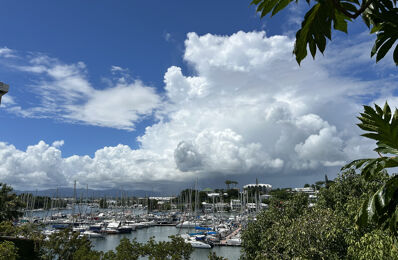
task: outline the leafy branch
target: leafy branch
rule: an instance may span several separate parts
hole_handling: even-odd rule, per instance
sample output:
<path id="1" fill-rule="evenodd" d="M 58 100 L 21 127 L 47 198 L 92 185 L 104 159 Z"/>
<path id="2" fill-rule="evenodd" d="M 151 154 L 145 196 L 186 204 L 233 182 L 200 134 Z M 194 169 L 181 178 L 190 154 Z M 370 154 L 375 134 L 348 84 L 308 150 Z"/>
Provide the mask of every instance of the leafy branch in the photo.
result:
<path id="1" fill-rule="evenodd" d="M 315 58 L 317 48 L 322 54 L 326 47 L 326 39 L 332 40 L 331 33 L 332 29 L 347 33 L 348 22 L 362 16 L 363 20 L 369 29 L 371 34 L 376 33 L 377 35 L 374 45 L 371 52 L 372 57 L 376 54 L 376 62 L 382 60 L 398 39 L 398 15 L 397 0 L 364 0 L 360 2 L 359 0 L 314 0 L 312 5 L 310 0 L 306 0 L 310 8 L 305 15 L 300 28 L 297 32 L 295 44 L 293 52 L 299 65 L 307 55 L 307 45 L 313 58 Z M 288 6 L 292 2 L 298 3 L 298 0 L 254 0 L 250 3 L 255 5 L 262 18 L 268 14 L 272 17 Z M 396 46 L 392 56 L 394 61 L 398 66 L 398 46 Z"/>
<path id="2" fill-rule="evenodd" d="M 360 159 L 352 162 L 343 167 L 342 170 L 353 169 L 360 170 L 362 175 L 369 181 L 378 173 L 388 168 L 398 167 L 398 109 L 392 114 L 391 109 L 386 101 L 383 109 L 375 104 L 375 108 L 368 106 L 364 106 L 364 111 L 358 118 L 361 122 L 357 125 L 363 130 L 367 132 L 361 136 L 377 141 L 376 142 L 377 147 L 373 150 L 382 156 L 378 158 Z M 397 228 L 398 218 L 398 175 L 390 177 L 383 186 L 364 202 L 357 218 L 357 225 L 362 228 L 371 222 L 375 223 L 384 229 L 389 229 L 394 235 L 398 236 Z"/>

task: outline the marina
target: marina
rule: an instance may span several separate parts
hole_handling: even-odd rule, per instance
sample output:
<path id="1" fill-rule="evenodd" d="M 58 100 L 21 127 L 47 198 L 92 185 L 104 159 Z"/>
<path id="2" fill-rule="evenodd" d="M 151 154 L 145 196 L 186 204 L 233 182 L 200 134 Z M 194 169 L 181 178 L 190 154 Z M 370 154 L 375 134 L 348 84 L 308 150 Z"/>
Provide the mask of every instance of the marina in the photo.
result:
<path id="1" fill-rule="evenodd" d="M 167 241 L 169 240 L 168 236 L 178 234 L 178 229 L 172 226 L 155 226 L 144 229 L 140 229 L 130 234 L 109 235 L 104 239 L 90 239 L 93 243 L 95 250 L 107 251 L 108 250 L 114 250 L 117 245 L 118 245 L 121 238 L 126 237 L 130 239 L 136 238 L 138 243 L 139 242 L 143 243 L 148 241 L 150 237 L 154 237 L 156 241 Z M 196 260 L 203 259 L 207 259 L 209 252 L 215 252 L 218 256 L 222 256 L 227 258 L 231 260 L 239 259 L 241 247 L 232 247 L 216 246 L 210 249 L 195 249 L 190 258 Z"/>
<path id="2" fill-rule="evenodd" d="M 108 198 L 89 198 L 88 191 L 78 199 L 75 190 L 73 197 L 60 198 L 57 191 L 55 197 L 41 197 L 43 208 L 35 208 L 37 197 L 28 195 L 24 196 L 27 206 L 24 213 L 24 217 L 20 219 L 20 223 L 36 223 L 43 227 L 42 233 L 47 237 L 64 229 L 68 229 L 82 237 L 85 236 L 92 241 L 95 250 L 104 252 L 115 249 L 119 244 L 122 238 L 136 239 L 138 243 L 146 243 L 152 236 L 155 241 L 170 241 L 169 236 L 179 236 L 195 250 L 191 259 L 204 259 L 212 252 L 228 259 L 239 259 L 242 241 L 241 232 L 260 210 L 266 209 L 268 205 L 264 203 L 269 196 L 272 186 L 268 184 L 261 184 L 257 183 L 244 186 L 242 192 L 238 189 L 229 189 L 227 193 L 222 190 L 213 190 L 209 188 L 199 191 L 195 182 L 195 188 L 181 191 L 180 195 L 173 197 L 148 197 L 144 198 L 128 197 L 122 191 L 120 197 Z"/>
<path id="3" fill-rule="evenodd" d="M 74 232 L 78 232 L 82 236 L 86 236 L 91 240 L 95 250 L 102 251 L 114 250 L 118 246 L 120 239 L 126 237 L 130 239 L 136 239 L 138 242 L 145 243 L 152 237 L 157 241 L 170 241 L 169 236 L 173 235 L 181 237 L 195 249 L 190 259 L 202 259 L 207 258 L 209 252 L 214 252 L 218 255 L 232 259 L 239 259 L 240 253 L 240 232 L 242 223 L 248 218 L 237 213 L 199 214 L 198 215 L 172 211 L 148 213 L 147 209 L 143 208 L 123 208 L 101 209 L 95 204 L 90 205 L 75 205 L 73 210 L 70 206 L 66 209 L 25 211 L 25 217 L 21 219 L 21 222 L 31 222 L 43 224 L 45 227 L 42 233 L 47 236 L 66 228 L 70 228 Z M 81 212 L 90 212 L 85 214 L 71 214 L 78 211 L 78 206 Z"/>

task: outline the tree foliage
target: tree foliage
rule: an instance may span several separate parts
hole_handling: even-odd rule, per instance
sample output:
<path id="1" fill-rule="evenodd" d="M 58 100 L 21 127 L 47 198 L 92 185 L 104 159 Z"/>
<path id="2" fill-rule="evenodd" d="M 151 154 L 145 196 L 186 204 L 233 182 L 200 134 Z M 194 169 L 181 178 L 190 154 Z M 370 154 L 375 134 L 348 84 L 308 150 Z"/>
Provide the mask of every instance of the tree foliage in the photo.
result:
<path id="1" fill-rule="evenodd" d="M 270 206 L 268 210 L 262 212 L 257 216 L 257 220 L 254 222 L 250 222 L 245 229 L 242 235 L 243 257 L 245 259 L 263 259 L 265 254 L 270 255 L 267 250 L 272 248 L 273 251 L 278 251 L 279 246 L 283 246 L 285 245 L 273 244 L 267 244 L 267 242 L 275 242 L 279 233 L 272 229 L 278 226 L 290 225 L 291 221 L 302 214 L 302 213 L 307 207 L 308 203 L 308 199 L 306 195 L 300 193 L 287 200 L 273 199 L 270 202 Z M 263 251 L 267 251 L 267 254 Z"/>
<path id="2" fill-rule="evenodd" d="M 364 111 L 358 118 L 361 122 L 357 125 L 363 130 L 367 132 L 361 136 L 375 140 L 377 147 L 373 150 L 379 154 L 379 158 L 371 158 L 355 160 L 342 168 L 359 170 L 366 180 L 371 181 L 379 172 L 389 168 L 393 168 L 398 166 L 398 109 L 393 114 L 390 107 L 386 102 L 383 109 L 375 104 L 375 108 L 368 106 L 364 106 Z M 365 227 L 370 222 L 374 222 L 384 229 L 389 228 L 391 232 L 398 236 L 397 228 L 398 216 L 398 175 L 394 175 L 386 180 L 381 187 L 364 202 L 356 223 L 361 227 Z"/>
<path id="3" fill-rule="evenodd" d="M 14 260 L 18 258 L 18 249 L 13 242 L 9 241 L 3 241 L 5 242 L 0 242 L 0 260 Z"/>
<path id="4" fill-rule="evenodd" d="M 307 45 L 314 58 L 318 49 L 322 54 L 326 48 L 327 40 L 332 40 L 332 30 L 336 30 L 347 33 L 348 23 L 356 19 L 360 16 L 369 29 L 370 33 L 375 33 L 377 36 L 371 52 L 372 57 L 376 54 L 376 61 L 381 60 L 393 46 L 398 39 L 398 15 L 397 0 L 306 0 L 309 8 L 301 24 L 301 28 L 297 31 L 295 44 L 293 52 L 299 64 L 307 55 Z M 261 17 L 268 15 L 273 16 L 288 6 L 292 2 L 298 3 L 298 0 L 253 0 L 252 3 L 257 6 L 257 12 L 261 12 Z M 396 46 L 392 56 L 394 61 L 398 66 L 398 46 Z"/>
<path id="5" fill-rule="evenodd" d="M 120 242 L 115 251 L 111 250 L 106 252 L 97 251 L 92 249 L 91 241 L 85 236 L 81 237 L 78 233 L 73 233 L 68 229 L 58 233 L 52 234 L 41 249 L 43 259 L 62 259 L 69 260 L 82 259 L 93 260 L 97 259 L 112 260 L 139 259 L 143 257 L 146 257 L 151 260 L 158 260 L 169 259 L 178 260 L 189 259 L 193 249 L 191 245 L 186 243 L 181 237 L 170 236 L 171 241 L 155 241 L 153 237 L 146 243 L 139 243 L 135 240 L 130 240 L 126 238 L 121 239 Z"/>
<path id="6" fill-rule="evenodd" d="M 16 194 L 11 191 L 13 191 L 12 187 L 2 183 L 0 183 L 0 222 L 5 221 L 11 220 L 11 221 L 15 220 L 19 217 L 23 215 L 22 214 L 21 210 L 24 205 L 23 203 Z"/>
<path id="7" fill-rule="evenodd" d="M 152 236 L 149 241 L 142 247 L 143 255 L 141 256 L 147 256 L 151 260 L 171 259 L 176 260 L 189 259 L 193 249 L 191 245 L 186 243 L 181 237 L 171 236 L 170 235 L 171 241 L 162 241 L 156 242 Z"/>
<path id="8" fill-rule="evenodd" d="M 2 187 L 0 201 L 2 207 L 0 213 L 4 221 L 0 221 L 0 236 L 16 239 L 22 238 L 34 243 L 34 253 L 40 256 L 41 259 L 87 260 L 104 259 L 112 260 L 137 259 L 144 257 L 155 260 L 160 259 L 169 259 L 178 260 L 189 259 L 193 249 L 191 245 L 185 242 L 183 238 L 175 236 L 170 236 L 170 241 L 155 241 L 153 237 L 146 243 L 139 243 L 135 240 L 130 240 L 126 238 L 122 239 L 116 248 L 116 252 L 112 251 L 103 252 L 94 250 L 91 241 L 85 236 L 81 236 L 78 232 L 74 233 L 69 229 L 64 230 L 53 234 L 47 239 L 41 233 L 42 227 L 36 224 L 26 223 L 22 225 L 14 225 L 12 221 L 20 214 L 18 210 L 22 204 L 15 194 L 11 193 L 12 188 L 4 184 L 0 184 Z M 17 257 L 16 252 L 22 247 L 10 241 L 0 243 L 0 259 L 14 259 Z"/>
<path id="9" fill-rule="evenodd" d="M 106 198 L 101 198 L 99 202 L 99 207 L 103 209 L 106 208 L 108 208 L 108 206 Z"/>
<path id="10" fill-rule="evenodd" d="M 257 220 L 248 224 L 242 235 L 243 259 L 366 259 L 367 251 L 375 253 L 373 259 L 391 259 L 386 256 L 394 255 L 395 250 L 391 233 L 381 230 L 372 222 L 362 229 L 358 229 L 355 224 L 358 210 L 363 202 L 373 193 L 379 189 L 389 177 L 384 171 L 379 172 L 373 176 L 372 180 L 366 179 L 364 175 L 357 174 L 354 170 L 350 169 L 340 174 L 334 181 L 319 189 L 318 198 L 315 207 L 309 207 L 307 195 L 303 193 L 294 193 L 289 197 L 271 198 L 269 209 L 257 215 Z M 381 246 L 383 236 L 385 236 L 386 244 Z M 387 250 L 382 254 L 377 254 L 381 250 Z"/>
<path id="11" fill-rule="evenodd" d="M 211 260 L 227 260 L 229 259 L 220 256 L 216 256 L 218 255 L 214 252 L 209 252 L 208 259 Z"/>
<path id="12" fill-rule="evenodd" d="M 373 232 L 367 233 L 357 241 L 354 242 L 348 249 L 348 256 L 350 259 L 367 260 L 390 259 L 397 259 L 398 253 L 397 248 L 395 247 L 393 238 L 387 233 L 381 230 L 374 230 Z"/>
<path id="13" fill-rule="evenodd" d="M 100 254 L 92 250 L 91 241 L 86 237 L 80 237 L 78 232 L 76 233 L 71 232 L 68 228 L 60 232 L 50 235 L 49 239 L 44 245 L 42 249 L 43 253 L 42 258 L 45 259 L 64 259 L 66 260 L 81 259 L 81 257 L 86 256 L 91 257 L 86 259 L 100 259 Z"/>

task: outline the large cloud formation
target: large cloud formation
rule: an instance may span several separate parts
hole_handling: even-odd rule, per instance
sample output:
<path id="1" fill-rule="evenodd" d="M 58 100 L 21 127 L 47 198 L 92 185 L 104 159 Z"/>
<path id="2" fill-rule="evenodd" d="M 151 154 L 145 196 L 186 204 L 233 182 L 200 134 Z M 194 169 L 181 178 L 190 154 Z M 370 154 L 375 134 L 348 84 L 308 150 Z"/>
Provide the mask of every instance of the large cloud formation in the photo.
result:
<path id="1" fill-rule="evenodd" d="M 159 105 L 161 98 L 153 91 L 148 97 L 151 105 L 136 108 L 133 117 L 121 118 L 114 127 L 128 128 L 138 119 L 140 114 L 146 115 L 155 109 L 156 123 L 146 128 L 145 134 L 139 137 L 140 149 L 134 150 L 125 145 L 104 148 L 97 151 L 94 157 L 80 156 L 62 158 L 60 145 L 50 145 L 40 142 L 24 151 L 18 151 L 11 145 L 0 143 L 0 159 L 7 162 L 0 165 L 1 180 L 25 187 L 34 183 L 40 188 L 54 183 L 69 185 L 74 179 L 95 187 L 118 187 L 122 185 L 135 188 L 150 187 L 154 183 L 189 182 L 198 177 L 203 181 L 233 175 L 227 178 L 241 178 L 259 176 L 264 180 L 278 177 L 292 180 L 285 185 L 295 186 L 302 176 L 311 176 L 315 181 L 331 168 L 333 172 L 346 161 L 366 155 L 373 144 L 358 137 L 359 131 L 354 127 L 355 116 L 361 109 L 360 104 L 370 102 L 369 96 L 380 99 L 384 96 L 393 96 L 392 92 L 371 86 L 386 84 L 385 80 L 367 81 L 330 72 L 341 60 L 336 53 L 331 62 L 326 58 L 317 62 L 307 61 L 299 68 L 291 54 L 293 40 L 285 36 L 267 37 L 264 32 L 238 32 L 229 36 L 188 34 L 184 59 L 195 72 L 193 76 L 185 75 L 180 67 L 171 66 L 164 75 L 165 91 L 163 103 Z M 83 112 L 75 116 L 98 125 L 113 126 L 111 120 L 113 114 L 103 114 L 104 121 L 99 121 L 93 112 L 98 106 L 109 112 L 120 100 L 101 106 L 101 98 L 107 95 L 106 91 L 98 94 L 89 94 L 90 100 L 81 106 Z M 117 86 L 111 91 L 120 92 L 120 96 L 126 96 L 127 86 Z M 138 93 L 149 91 L 145 86 L 135 85 Z M 123 117 L 122 110 L 116 113 Z M 93 90 L 87 86 L 87 93 Z"/>

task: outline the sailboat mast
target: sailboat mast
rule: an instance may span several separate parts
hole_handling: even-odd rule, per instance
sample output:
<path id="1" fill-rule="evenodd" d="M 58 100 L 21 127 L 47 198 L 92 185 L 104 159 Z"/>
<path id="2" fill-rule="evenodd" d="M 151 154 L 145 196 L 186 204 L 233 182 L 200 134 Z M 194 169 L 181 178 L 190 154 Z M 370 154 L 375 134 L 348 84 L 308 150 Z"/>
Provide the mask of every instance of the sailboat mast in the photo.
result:
<path id="1" fill-rule="evenodd" d="M 76 180 L 74 180 L 74 193 L 73 197 L 72 210 L 72 220 L 74 224 L 75 207 L 76 199 Z"/>

